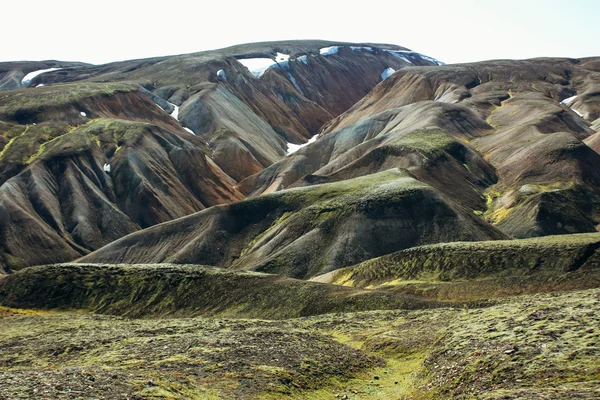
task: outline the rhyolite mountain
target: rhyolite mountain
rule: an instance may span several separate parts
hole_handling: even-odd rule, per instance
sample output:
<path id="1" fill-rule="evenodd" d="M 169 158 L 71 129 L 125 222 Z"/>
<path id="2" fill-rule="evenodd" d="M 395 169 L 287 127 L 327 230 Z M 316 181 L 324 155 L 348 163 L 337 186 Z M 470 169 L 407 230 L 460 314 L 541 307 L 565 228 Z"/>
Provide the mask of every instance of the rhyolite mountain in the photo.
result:
<path id="1" fill-rule="evenodd" d="M 598 129 L 600 114 L 600 61 L 596 59 L 542 59 L 519 61 L 495 61 L 438 67 L 407 68 L 392 75 L 350 109 L 327 124 L 316 142 L 242 182 L 240 188 L 245 194 L 252 195 L 308 184 L 322 179 L 337 180 L 377 172 L 394 166 L 407 168 L 419 179 L 440 190 L 458 202 L 470 208 L 506 234 L 518 238 L 595 231 L 599 222 L 600 188 Z"/>
<path id="2" fill-rule="evenodd" d="M 73 260 L 134 231 L 191 214 L 211 206 L 239 200 L 245 197 L 236 187 L 241 180 L 284 158 L 290 146 L 303 144 L 325 123 L 350 107 L 385 77 L 384 72 L 414 65 L 436 65 L 437 61 L 401 47 L 390 45 L 337 43 L 321 41 L 300 41 L 250 44 L 225 49 L 178 56 L 128 61 L 96 66 L 79 63 L 47 62 L 17 62 L 0 64 L 0 91 L 0 264 L 5 268 L 16 268 L 43 263 Z"/>
<path id="3" fill-rule="evenodd" d="M 599 399 L 600 228 L 600 58 L 507 60 L 448 65 L 396 45 L 315 41 L 254 43 L 199 53 L 96 65 L 57 61 L 0 63 L 0 398 L 72 398 L 275 399 L 374 398 L 387 399 L 544 398 Z"/>

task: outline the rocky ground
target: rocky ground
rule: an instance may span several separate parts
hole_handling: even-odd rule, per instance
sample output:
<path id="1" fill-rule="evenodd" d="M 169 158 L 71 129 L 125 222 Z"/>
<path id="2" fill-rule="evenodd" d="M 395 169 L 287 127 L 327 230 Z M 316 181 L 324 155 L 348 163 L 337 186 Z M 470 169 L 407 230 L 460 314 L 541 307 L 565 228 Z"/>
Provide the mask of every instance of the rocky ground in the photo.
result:
<path id="1" fill-rule="evenodd" d="M 451 308 L 330 314 L 281 321 L 201 318 L 175 319 L 131 319 L 78 312 L 24 310 L 3 308 L 0 313 L 0 399 L 7 399 L 141 399 L 280 398 L 317 399 L 398 399 L 475 398 L 482 399 L 561 398 L 594 399 L 600 397 L 600 291 L 594 290 L 514 297 L 484 308 L 465 309 Z"/>

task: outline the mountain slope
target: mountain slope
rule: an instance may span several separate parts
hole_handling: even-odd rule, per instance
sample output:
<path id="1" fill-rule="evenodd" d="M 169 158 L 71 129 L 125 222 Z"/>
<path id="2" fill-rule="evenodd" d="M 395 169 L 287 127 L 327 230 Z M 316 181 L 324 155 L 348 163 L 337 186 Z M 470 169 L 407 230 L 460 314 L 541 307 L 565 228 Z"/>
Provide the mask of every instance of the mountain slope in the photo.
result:
<path id="1" fill-rule="evenodd" d="M 507 234 L 517 237 L 526 237 L 595 231 L 600 219 L 599 164 L 600 155 L 594 150 L 600 113 L 597 90 L 600 80 L 596 59 L 537 59 L 520 61 L 495 61 L 438 67 L 412 67 L 396 72 L 350 109 L 327 124 L 316 142 L 242 182 L 241 188 L 244 193 L 254 195 L 340 176 L 356 176 L 378 171 L 382 163 L 381 152 L 385 152 L 385 167 L 407 167 L 417 176 L 483 216 Z M 440 158 L 423 160 L 417 148 L 391 158 L 384 150 L 393 139 L 435 128 L 459 141 L 464 150 Z M 469 171 L 447 168 L 448 159 Z M 474 159 L 480 170 L 472 171 Z M 448 175 L 434 174 L 436 168 Z M 423 136 L 423 142 L 431 142 L 430 137 Z M 473 184 L 476 194 L 467 188 Z"/>

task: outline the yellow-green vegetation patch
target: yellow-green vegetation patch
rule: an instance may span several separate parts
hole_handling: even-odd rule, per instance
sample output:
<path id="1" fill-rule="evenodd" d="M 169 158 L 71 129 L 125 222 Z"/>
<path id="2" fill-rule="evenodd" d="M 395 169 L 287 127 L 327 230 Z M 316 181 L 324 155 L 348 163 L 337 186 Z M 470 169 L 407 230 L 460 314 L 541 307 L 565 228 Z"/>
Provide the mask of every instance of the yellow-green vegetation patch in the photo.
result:
<path id="1" fill-rule="evenodd" d="M 504 304 L 478 310 L 470 310 L 457 314 L 452 325 L 437 342 L 425 363 L 428 372 L 422 376 L 428 381 L 427 389 L 435 393 L 438 398 L 496 398 L 521 398 L 518 394 L 526 394 L 525 398 L 570 398 L 593 399 L 600 395 L 600 353 L 598 321 L 600 298 L 597 290 L 579 292 L 515 298 Z"/>
<path id="2" fill-rule="evenodd" d="M 439 128 L 429 128 L 411 132 L 390 143 L 391 146 L 396 149 L 406 151 L 416 151 L 428 154 L 438 152 L 446 149 L 450 146 L 455 143 L 455 140 Z"/>
<path id="3" fill-rule="evenodd" d="M 382 311 L 332 314 L 280 321 L 194 318 L 180 319 L 128 319 L 107 316 L 65 313 L 9 316 L 0 323 L 0 386 L 8 398 L 36 399 L 40 397 L 59 398 L 75 390 L 81 397 L 131 397 L 185 399 L 277 399 L 281 398 L 302 399 L 382 399 L 547 398 L 597 399 L 600 379 L 600 316 L 600 294 L 597 290 L 514 297 L 485 308 Z"/>
<path id="4" fill-rule="evenodd" d="M 38 158 L 46 160 L 59 156 L 65 156 L 82 153 L 91 149 L 94 145 L 100 147 L 111 144 L 114 144 L 118 148 L 122 146 L 134 144 L 144 133 L 146 133 L 151 125 L 146 123 L 114 119 L 101 118 L 92 120 L 85 124 L 71 129 L 64 134 L 42 145 L 36 154 L 32 155 L 28 161 L 28 164 Z"/>
<path id="5" fill-rule="evenodd" d="M 25 126 L 21 134 L 12 138 L 0 153 L 0 161 L 5 162 L 10 162 L 22 165 L 28 164 L 31 160 L 36 158 L 38 153 L 43 150 L 44 144 L 57 138 L 74 128 L 64 123 L 57 123 L 49 124 L 43 123 L 36 125 L 29 125 Z"/>
<path id="6" fill-rule="evenodd" d="M 211 319 L 134 320 L 89 315 L 56 315 L 14 316 L 7 319 L 10 329 L 0 329 L 0 387 L 4 388 L 9 379 L 13 384 L 5 392 L 9 397 L 34 398 L 37 391 L 51 398 L 60 397 L 66 385 L 91 397 L 110 395 L 110 390 L 117 390 L 125 397 L 203 399 L 208 395 L 214 398 L 255 398 L 265 389 L 282 394 L 297 389 L 315 389 L 331 376 L 349 377 L 380 364 L 379 359 L 338 343 L 327 336 L 301 326 L 281 322 Z M 48 378 L 44 380 L 28 380 L 42 370 Z M 112 389 L 105 384 L 113 380 Z M 53 385 L 44 385 L 48 379 Z"/>

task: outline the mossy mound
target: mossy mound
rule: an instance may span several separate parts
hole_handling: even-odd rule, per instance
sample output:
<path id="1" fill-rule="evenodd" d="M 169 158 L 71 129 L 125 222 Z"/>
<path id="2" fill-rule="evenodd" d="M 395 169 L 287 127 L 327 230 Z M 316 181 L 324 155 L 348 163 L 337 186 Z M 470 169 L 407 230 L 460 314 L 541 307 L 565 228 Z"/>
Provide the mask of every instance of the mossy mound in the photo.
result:
<path id="1" fill-rule="evenodd" d="M 56 114 L 69 113 L 69 108 L 79 105 L 83 107 L 90 99 L 105 98 L 122 93 L 137 92 L 139 85 L 133 84 L 108 82 L 110 83 L 76 83 L 48 86 L 29 90 L 25 89 L 17 91 L 0 92 L 0 119 L 9 122 L 15 122 L 21 124 L 38 123 L 44 120 L 64 117 Z M 76 115 L 85 109 L 73 110 Z"/>
<path id="2" fill-rule="evenodd" d="M 366 261 L 358 265 L 315 278 L 315 281 L 327 282 L 356 287 L 385 288 L 397 291 L 425 295 L 429 297 L 448 300 L 464 300 L 487 299 L 510 295 L 543 291 L 591 288 L 600 286 L 600 233 L 552 236 L 532 239 L 468 243 L 453 243 L 416 247 Z"/>
<path id="3" fill-rule="evenodd" d="M 398 308 L 416 308 L 437 306 L 437 303 L 419 299 L 411 296 L 399 296 L 384 292 L 363 290 L 302 281 L 271 275 L 249 272 L 233 272 L 211 267 L 161 264 L 147 265 L 58 264 L 27 268 L 0 279 L 0 304 L 11 307 L 45 309 L 83 309 L 101 313 L 121 315 L 130 317 L 151 316 L 155 317 L 176 316 L 241 316 L 249 318 L 266 318 L 277 319 L 344 311 Z"/>

